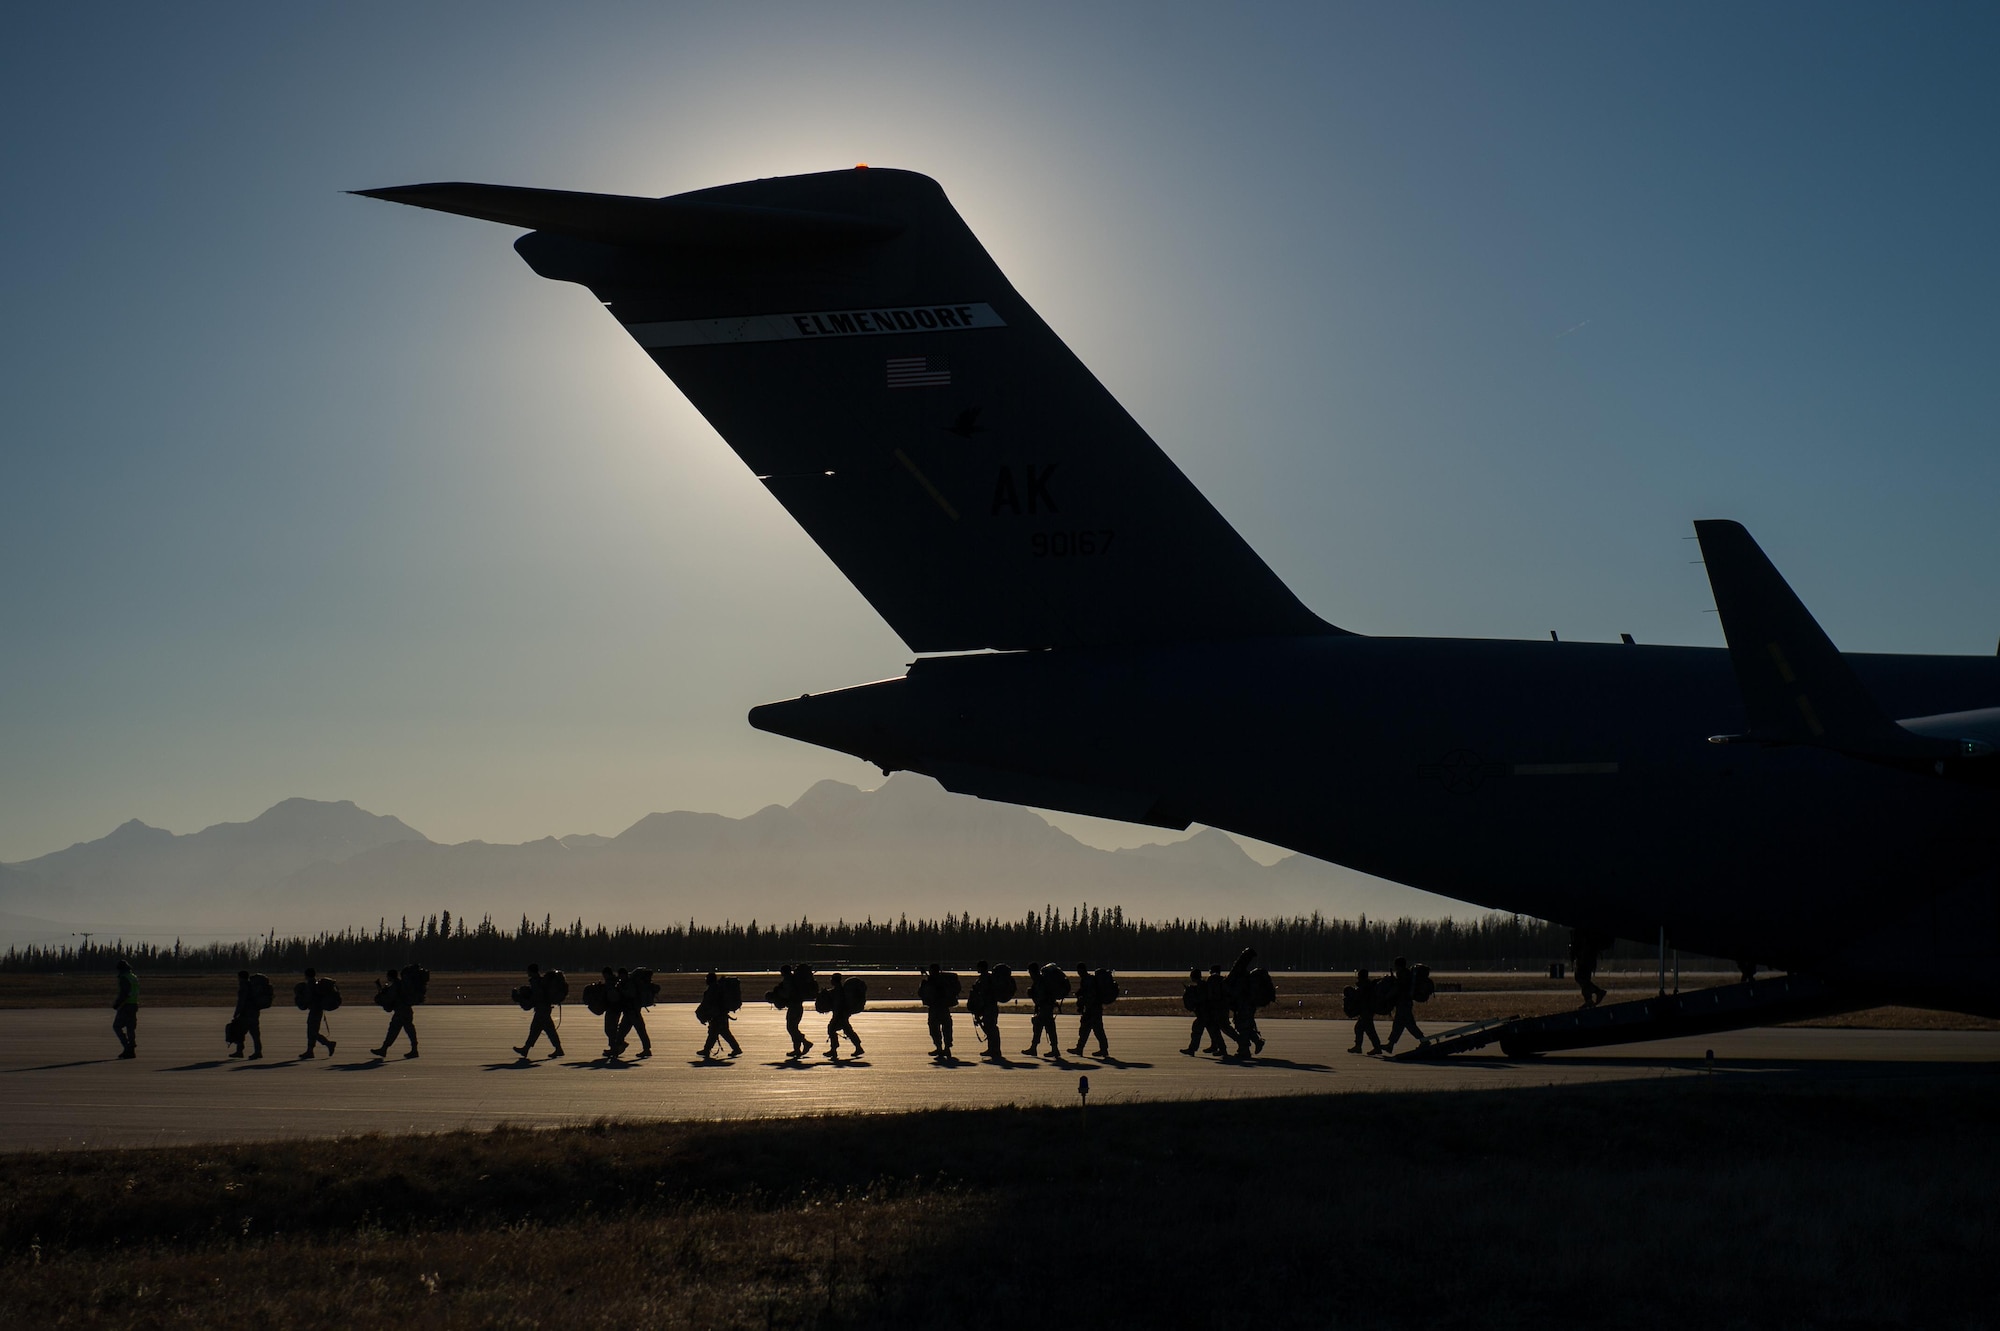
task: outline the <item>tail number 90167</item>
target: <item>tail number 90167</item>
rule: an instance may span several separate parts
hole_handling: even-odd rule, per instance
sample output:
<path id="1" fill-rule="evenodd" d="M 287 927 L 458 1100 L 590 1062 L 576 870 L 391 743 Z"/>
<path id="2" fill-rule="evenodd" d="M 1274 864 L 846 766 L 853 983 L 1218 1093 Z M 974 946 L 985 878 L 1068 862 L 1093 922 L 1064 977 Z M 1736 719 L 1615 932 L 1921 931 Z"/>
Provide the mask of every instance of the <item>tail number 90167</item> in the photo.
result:
<path id="1" fill-rule="evenodd" d="M 1033 532 L 1030 537 L 1030 548 L 1034 558 L 1094 557 L 1108 554 L 1114 543 L 1116 532 L 1108 529 L 1086 529 Z"/>

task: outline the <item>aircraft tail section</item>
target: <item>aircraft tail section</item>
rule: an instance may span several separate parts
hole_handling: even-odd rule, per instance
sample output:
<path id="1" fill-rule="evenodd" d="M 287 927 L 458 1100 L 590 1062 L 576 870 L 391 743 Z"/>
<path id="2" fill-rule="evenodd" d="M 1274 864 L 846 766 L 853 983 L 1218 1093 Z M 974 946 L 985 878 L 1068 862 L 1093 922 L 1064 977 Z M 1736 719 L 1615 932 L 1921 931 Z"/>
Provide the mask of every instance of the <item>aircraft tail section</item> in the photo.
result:
<path id="1" fill-rule="evenodd" d="M 1734 521 L 1708 520 L 1694 523 L 1749 723 L 1748 739 L 1767 743 L 1812 745 L 1867 759 L 1918 763 L 1987 756 L 1993 747 L 1976 739 L 1918 733 L 1886 714 L 1747 530 Z M 1955 725 L 1962 718 L 1927 718 Z"/>
<path id="2" fill-rule="evenodd" d="M 533 228 L 515 247 L 539 275 L 589 286 L 914 651 L 1117 645 L 1338 632 L 1304 607 L 1010 285 L 933 180 L 910 172 L 859 169 L 748 182 L 659 200 L 451 183 L 368 192 L 371 196 Z"/>

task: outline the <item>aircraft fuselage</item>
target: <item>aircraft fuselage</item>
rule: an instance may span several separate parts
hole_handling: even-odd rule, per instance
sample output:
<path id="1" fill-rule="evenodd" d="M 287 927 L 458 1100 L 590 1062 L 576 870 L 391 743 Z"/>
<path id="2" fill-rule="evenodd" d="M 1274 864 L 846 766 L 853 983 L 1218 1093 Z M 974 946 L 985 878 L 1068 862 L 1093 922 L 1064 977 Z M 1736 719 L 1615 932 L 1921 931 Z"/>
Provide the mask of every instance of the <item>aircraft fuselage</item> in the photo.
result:
<path id="1" fill-rule="evenodd" d="M 1708 737 L 1742 729 L 1743 707 L 1726 651 L 1696 648 L 1331 635 L 1141 648 L 1002 653 L 920 659 L 905 677 L 758 708 L 757 726 L 860 756 L 884 768 L 923 771 L 962 793 L 1172 826 L 1203 822 L 1456 899 L 1639 939 L 1665 932 L 1676 947 L 1772 965 L 1893 980 L 1908 1000 L 1988 1008 L 2000 949 L 2000 831 L 1994 790 L 1803 747 L 1709 744 Z M 2000 658 L 1851 655 L 1846 659 L 1893 715 L 1921 715 L 1986 707 L 2000 694 Z"/>

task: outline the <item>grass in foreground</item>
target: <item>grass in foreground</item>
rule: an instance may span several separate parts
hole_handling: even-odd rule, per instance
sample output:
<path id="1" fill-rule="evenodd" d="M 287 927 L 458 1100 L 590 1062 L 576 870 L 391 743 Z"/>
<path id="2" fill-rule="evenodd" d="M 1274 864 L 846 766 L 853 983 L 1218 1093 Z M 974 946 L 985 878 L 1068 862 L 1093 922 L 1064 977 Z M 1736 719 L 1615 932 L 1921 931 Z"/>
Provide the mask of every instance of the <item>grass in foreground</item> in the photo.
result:
<path id="1" fill-rule="evenodd" d="M 1763 1326 L 1988 1325 L 1990 1256 L 2000 1249 L 2000 1160 L 1993 1151 L 1993 1077 L 1923 1085 L 1698 1081 L 1537 1090 L 1095 1107 L 1085 1128 L 1075 1111 L 1007 1110 L 721 1124 L 600 1125 L 590 1128 L 0 1158 L 0 1322 L 38 1326 L 415 1327 L 879 1325 L 1039 1316 L 1077 1325 L 1451 1327 L 1568 1324 Z"/>

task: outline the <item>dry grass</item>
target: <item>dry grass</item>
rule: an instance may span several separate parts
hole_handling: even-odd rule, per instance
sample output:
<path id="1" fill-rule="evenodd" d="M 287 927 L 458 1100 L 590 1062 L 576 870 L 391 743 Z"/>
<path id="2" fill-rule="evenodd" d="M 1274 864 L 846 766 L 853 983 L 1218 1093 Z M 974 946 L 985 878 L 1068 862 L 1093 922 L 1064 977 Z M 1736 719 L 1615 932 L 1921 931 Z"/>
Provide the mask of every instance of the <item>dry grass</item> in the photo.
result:
<path id="1" fill-rule="evenodd" d="M 1474 1327 L 1566 1324 L 1585 1308 L 1629 1326 L 1987 1325 L 1989 1256 L 2000 1247 L 1991 1075 L 1935 1083 L 1731 1081 L 1096 1107 L 1085 1126 L 1074 1111 L 1006 1110 L 723 1124 L 664 1124 L 0 1158 L 0 1319 L 17 1325 L 273 1327 L 424 1326 L 858 1326 L 985 1323 L 1004 1313 L 1088 1325 Z"/>

